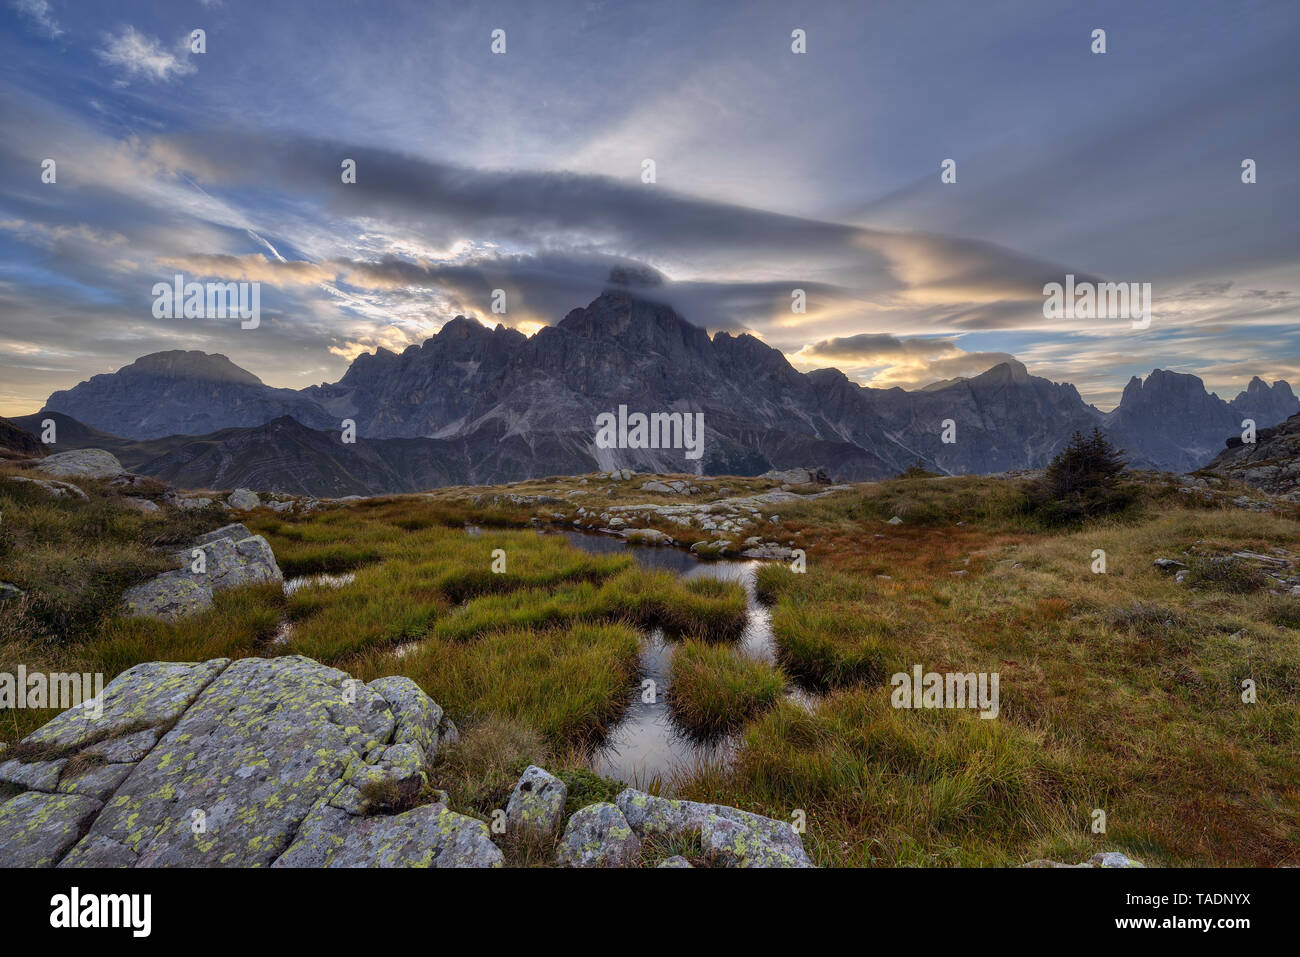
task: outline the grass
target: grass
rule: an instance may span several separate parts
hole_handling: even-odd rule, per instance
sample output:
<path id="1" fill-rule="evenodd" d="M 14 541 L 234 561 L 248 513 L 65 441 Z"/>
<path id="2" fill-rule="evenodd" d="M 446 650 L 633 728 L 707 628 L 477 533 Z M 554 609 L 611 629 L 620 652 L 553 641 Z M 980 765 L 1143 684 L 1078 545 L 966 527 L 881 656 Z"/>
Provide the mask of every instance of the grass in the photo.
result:
<path id="1" fill-rule="evenodd" d="M 1296 742 L 1300 737 L 1300 604 L 1234 551 L 1300 553 L 1296 510 L 1244 511 L 1195 495 L 1160 477 L 1143 478 L 1138 500 L 1124 514 L 1070 529 L 1049 528 L 1023 508 L 1024 483 L 993 478 L 901 478 L 763 511 L 764 534 L 806 551 L 806 572 L 773 561 L 757 570 L 757 592 L 770 606 L 780 670 L 741 658 L 733 647 L 745 627 L 745 599 L 738 586 L 642 571 L 625 554 L 593 556 L 527 526 L 531 518 L 573 520 L 576 508 L 671 500 L 638 490 L 640 482 L 585 476 L 354 502 L 304 515 L 249 514 L 244 524 L 268 538 L 286 575 L 354 572 L 351 585 L 307 585 L 288 597 L 268 586 L 218 594 L 213 610 L 173 624 L 117 617 L 120 591 L 167 566 L 166 550 L 230 520 L 221 512 L 141 514 L 106 483 L 84 482 L 89 501 L 56 500 L 3 479 L 19 469 L 0 466 L 0 577 L 29 592 L 0 610 L 0 670 L 103 671 L 107 679 L 142 661 L 305 653 L 367 680 L 388 674 L 410 675 L 453 716 L 463 733 L 428 772 L 456 809 L 491 821 L 528 763 L 542 765 L 569 783 L 572 804 L 611 799 L 621 786 L 591 773 L 587 751 L 622 714 L 637 686 L 639 631 L 655 626 L 678 641 L 669 700 L 680 724 L 740 735 L 734 764 L 700 766 L 662 783 L 666 791 L 788 819 L 804 811 L 808 851 L 822 865 L 1004 865 L 1045 857 L 1074 862 L 1102 849 L 1119 849 L 1154 865 L 1300 864 Z M 1000 716 L 890 708 L 889 676 L 919 663 L 929 671 L 999 672 Z M 0 741 L 15 742 L 53 716 L 52 711 L 0 711 Z M 761 479 L 697 479 L 699 502 L 771 488 Z M 781 697 L 782 674 L 823 694 L 812 711 Z M 1152 566 L 1157 557 L 1175 557 L 1190 567 L 1182 585 Z M 648 858 L 701 855 L 688 842 L 647 850 Z M 511 848 L 512 862 L 540 863 L 548 848 Z M 1092 811 L 1106 810 L 1108 833 L 1091 833 Z M 1096 549 L 1107 552 L 1107 573 L 1091 572 Z M 284 645 L 271 640 L 286 622 L 293 626 Z M 692 531 L 671 526 L 673 537 L 689 542 Z"/>
<path id="2" fill-rule="evenodd" d="M 676 722 L 694 736 L 705 739 L 713 739 L 737 729 L 775 705 L 781 697 L 786 682 L 780 671 L 763 662 L 737 654 L 729 648 L 692 639 L 676 648 L 671 664 L 671 686 L 669 702 Z"/>

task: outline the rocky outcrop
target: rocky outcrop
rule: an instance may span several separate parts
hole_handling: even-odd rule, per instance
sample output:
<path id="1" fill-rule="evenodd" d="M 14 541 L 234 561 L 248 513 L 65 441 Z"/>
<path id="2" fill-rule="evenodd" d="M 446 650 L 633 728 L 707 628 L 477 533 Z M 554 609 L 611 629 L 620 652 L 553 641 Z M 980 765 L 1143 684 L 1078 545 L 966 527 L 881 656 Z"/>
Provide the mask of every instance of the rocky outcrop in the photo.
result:
<path id="1" fill-rule="evenodd" d="M 432 762 L 445 727 L 440 709 L 406 678 L 390 678 L 368 685 L 309 659 L 294 657 L 143 664 L 124 672 L 103 690 L 101 717 L 92 721 L 80 707 L 65 712 L 12 748 L 13 757 L 0 767 L 0 780 L 27 789 L 0 805 L 0 866 L 499 866 L 502 858 L 483 823 L 455 813 L 439 801 L 391 816 L 369 816 L 364 809 L 348 810 L 340 797 L 372 767 L 383 767 L 395 749 L 422 768 Z"/>
<path id="2" fill-rule="evenodd" d="M 173 556 L 180 568 L 162 574 L 130 589 L 122 597 L 126 615 L 150 617 L 171 621 L 201 612 L 211 607 L 214 593 L 231 588 L 284 580 L 272 550 L 265 538 L 252 534 L 243 524 L 231 524 L 199 537 L 188 549 L 178 552 Z"/>
<path id="3" fill-rule="evenodd" d="M 447 794 L 424 787 L 390 804 L 394 791 L 376 786 L 413 779 L 425 785 L 442 745 L 455 739 L 456 729 L 438 705 L 407 677 L 388 677 L 367 683 L 302 656 L 182 663 L 154 662 L 135 666 L 111 681 L 92 708 L 70 708 L 2 754 L 0 782 L 23 791 L 0 802 L 0 866 L 49 867 L 500 867 L 505 861 L 486 823 L 449 809 Z M 575 867 L 631 867 L 641 865 L 643 842 L 676 835 L 697 837 L 703 864 L 735 867 L 811 867 L 799 836 L 789 824 L 729 807 L 663 798 L 627 788 L 611 803 L 590 804 L 571 815 L 556 846 L 555 863 Z M 553 836 L 563 818 L 566 789 L 557 777 L 530 765 L 516 788 L 506 818 L 543 836 Z M 679 856 L 659 866 L 692 866 Z"/>
<path id="4" fill-rule="evenodd" d="M 117 458 L 106 450 L 91 448 L 85 448 L 50 455 L 40 460 L 35 466 L 39 471 L 61 478 L 110 479 L 123 475 L 125 470 Z"/>
<path id="5" fill-rule="evenodd" d="M 1255 443 L 1244 443 L 1239 434 L 1229 438 L 1224 449 L 1206 466 L 1204 471 L 1223 478 L 1239 481 L 1271 493 L 1300 498 L 1300 413 L 1272 428 L 1257 429 Z"/>

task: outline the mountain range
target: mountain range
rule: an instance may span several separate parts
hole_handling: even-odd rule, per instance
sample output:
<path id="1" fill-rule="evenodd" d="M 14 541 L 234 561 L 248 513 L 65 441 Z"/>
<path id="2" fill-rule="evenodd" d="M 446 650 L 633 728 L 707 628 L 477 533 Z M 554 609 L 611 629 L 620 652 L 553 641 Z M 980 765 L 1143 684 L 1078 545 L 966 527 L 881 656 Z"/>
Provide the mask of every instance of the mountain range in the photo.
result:
<path id="1" fill-rule="evenodd" d="M 69 418 L 59 429 L 59 447 L 100 443 L 136 470 L 188 487 L 248 487 L 326 495 L 413 490 L 447 484 L 492 484 L 531 477 L 627 467 L 645 471 L 755 475 L 773 467 L 822 466 L 841 480 L 883 479 L 917 463 L 944 474 L 985 473 L 1044 466 L 1076 431 L 1099 427 L 1123 448 L 1132 467 L 1190 471 L 1207 463 L 1247 417 L 1266 428 L 1300 411 L 1300 403 L 1287 383 L 1254 380 L 1230 402 L 1208 392 L 1198 377 L 1156 369 L 1144 379 L 1132 378 L 1115 410 L 1104 413 L 1083 401 L 1075 386 L 1032 376 L 1020 362 L 1005 362 L 973 377 L 948 380 L 917 391 L 862 387 L 834 368 L 799 373 L 780 352 L 748 334 L 708 333 L 654 298 L 654 287 L 623 276 L 592 302 L 531 336 L 457 315 L 428 340 L 397 353 L 384 349 L 357 357 L 340 380 L 300 390 L 272 388 L 222 355 L 179 351 L 157 353 L 49 396 L 42 413 L 13 420 L 33 432 L 52 413 Z M 630 412 L 704 412 L 704 457 L 688 461 L 680 449 L 597 447 L 595 417 L 623 406 Z M 355 423 L 356 442 L 342 442 L 344 420 Z M 955 423 L 955 442 L 943 442 L 945 419 Z"/>

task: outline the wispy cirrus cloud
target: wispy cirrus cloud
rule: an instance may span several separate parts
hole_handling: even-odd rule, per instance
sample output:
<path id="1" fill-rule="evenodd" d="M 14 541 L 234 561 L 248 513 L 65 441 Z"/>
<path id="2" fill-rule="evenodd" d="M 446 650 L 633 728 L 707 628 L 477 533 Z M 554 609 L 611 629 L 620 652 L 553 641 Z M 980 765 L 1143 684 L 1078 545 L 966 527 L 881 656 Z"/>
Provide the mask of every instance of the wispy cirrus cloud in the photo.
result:
<path id="1" fill-rule="evenodd" d="M 52 39 L 62 36 L 65 32 L 63 28 L 55 18 L 48 0 L 15 0 L 14 7 L 34 24 L 38 31 Z"/>
<path id="2" fill-rule="evenodd" d="M 99 58 L 105 63 L 118 69 L 129 78 L 139 77 L 156 82 L 165 82 L 174 78 L 194 73 L 197 69 L 189 57 L 188 48 L 184 40 L 177 44 L 174 52 L 167 50 L 159 40 L 142 33 L 132 26 L 128 25 L 116 34 L 109 34 L 104 37 L 103 46 L 96 51 Z"/>

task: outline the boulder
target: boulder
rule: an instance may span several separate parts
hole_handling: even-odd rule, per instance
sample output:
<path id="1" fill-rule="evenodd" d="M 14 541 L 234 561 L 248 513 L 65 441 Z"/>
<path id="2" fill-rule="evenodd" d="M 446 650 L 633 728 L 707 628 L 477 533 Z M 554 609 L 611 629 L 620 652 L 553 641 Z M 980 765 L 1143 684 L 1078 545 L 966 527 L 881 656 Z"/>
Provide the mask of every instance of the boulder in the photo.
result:
<path id="1" fill-rule="evenodd" d="M 658 835 L 691 834 L 700 836 L 706 852 L 715 861 L 727 867 L 813 867 L 804 849 L 799 835 L 789 823 L 725 806 L 662 798 L 630 788 L 619 793 L 615 802 L 633 830 L 641 838 Z"/>
<path id="2" fill-rule="evenodd" d="M 673 545 L 673 539 L 663 532 L 652 528 L 643 528 L 624 531 L 620 534 L 630 543 L 652 545 Z"/>
<path id="3" fill-rule="evenodd" d="M 101 808 L 100 802 L 92 798 L 69 794 L 50 794 L 29 790 L 0 805 L 0 864 L 6 867 L 52 867 L 76 842 L 87 824 Z"/>
<path id="4" fill-rule="evenodd" d="M 258 495 L 254 492 L 245 488 L 240 488 L 235 490 L 228 496 L 226 501 L 229 506 L 238 510 L 247 511 L 260 507 L 262 503 Z"/>
<path id="5" fill-rule="evenodd" d="M 327 867 L 331 868 L 394 867 L 476 868 L 503 866 L 503 853 L 492 843 L 487 826 L 482 822 L 451 811 L 439 802 L 391 816 L 356 818 L 325 804 L 315 808 L 288 849 L 271 865 L 275 867 Z"/>
<path id="6" fill-rule="evenodd" d="M 105 450 L 89 448 L 68 451 L 54 454 L 41 459 L 35 467 L 39 471 L 62 478 L 109 479 L 125 474 L 125 470 L 117 458 Z"/>
<path id="7" fill-rule="evenodd" d="M 174 621 L 211 609 L 213 602 L 213 592 L 211 586 L 197 579 L 187 572 L 179 570 L 165 573 L 127 590 L 122 599 L 123 613 L 130 617 L 146 617 L 169 621 Z"/>
<path id="8" fill-rule="evenodd" d="M 535 836 L 548 835 L 556 831 L 563 816 L 567 795 L 567 786 L 560 780 L 539 767 L 530 765 L 524 772 L 513 790 L 506 809 L 506 827 L 512 831 L 531 834 Z"/>
<path id="9" fill-rule="evenodd" d="M 615 803 L 604 802 L 584 807 L 570 817 L 555 856 L 558 864 L 573 867 L 630 867 L 639 864 L 642 844 Z"/>

